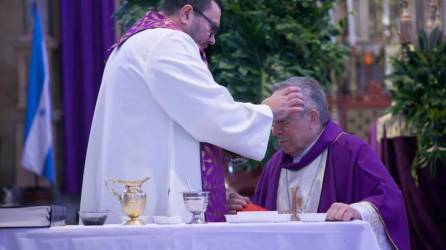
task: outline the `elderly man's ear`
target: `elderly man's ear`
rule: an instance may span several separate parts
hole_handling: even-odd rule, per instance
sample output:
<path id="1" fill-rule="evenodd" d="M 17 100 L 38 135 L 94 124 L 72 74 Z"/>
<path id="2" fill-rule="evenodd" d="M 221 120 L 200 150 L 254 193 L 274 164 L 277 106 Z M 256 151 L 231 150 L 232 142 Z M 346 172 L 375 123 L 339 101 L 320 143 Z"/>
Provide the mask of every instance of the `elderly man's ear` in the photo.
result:
<path id="1" fill-rule="evenodd" d="M 313 109 L 312 108 L 309 112 L 309 116 L 310 122 L 312 126 L 318 126 L 319 124 L 320 119 L 320 115 L 319 112 Z"/>

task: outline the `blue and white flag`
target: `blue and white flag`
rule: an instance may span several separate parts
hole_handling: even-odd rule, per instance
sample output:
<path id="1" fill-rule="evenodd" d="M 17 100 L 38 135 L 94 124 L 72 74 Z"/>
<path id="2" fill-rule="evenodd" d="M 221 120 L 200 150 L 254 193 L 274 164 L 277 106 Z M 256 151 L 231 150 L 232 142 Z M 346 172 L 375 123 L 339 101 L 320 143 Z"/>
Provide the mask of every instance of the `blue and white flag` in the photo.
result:
<path id="1" fill-rule="evenodd" d="M 27 95 L 27 106 L 25 120 L 24 141 L 24 145 L 22 157 L 22 166 L 26 169 L 31 171 L 41 176 L 45 176 L 49 182 L 54 184 L 55 180 L 55 168 L 53 155 L 53 151 L 51 118 L 52 108 L 51 110 L 50 89 L 49 83 L 50 77 L 43 30 L 40 16 L 38 10 L 37 6 L 34 2 L 32 9 L 34 24 L 31 57 L 29 68 Z"/>

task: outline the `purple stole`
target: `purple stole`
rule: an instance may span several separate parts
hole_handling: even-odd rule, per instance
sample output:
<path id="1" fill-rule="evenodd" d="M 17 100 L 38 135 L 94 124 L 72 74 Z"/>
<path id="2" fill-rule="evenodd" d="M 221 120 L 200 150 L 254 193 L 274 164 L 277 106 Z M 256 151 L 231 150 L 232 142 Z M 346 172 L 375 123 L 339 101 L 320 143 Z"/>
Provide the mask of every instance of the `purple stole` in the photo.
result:
<path id="1" fill-rule="evenodd" d="M 226 202 L 226 197 L 224 181 L 224 173 L 223 150 L 216 146 L 208 143 L 200 142 L 200 154 L 202 190 L 209 192 L 209 201 L 208 208 L 205 214 L 206 220 L 208 222 L 218 222 L 225 221 L 224 215 L 227 211 Z M 117 47 L 118 49 L 128 38 L 137 33 L 148 29 L 163 28 L 181 31 L 183 30 L 172 20 L 157 12 L 148 12 L 140 19 L 109 49 L 112 50 Z M 207 65 L 207 62 L 204 50 L 200 48 L 199 52 L 202 59 Z"/>

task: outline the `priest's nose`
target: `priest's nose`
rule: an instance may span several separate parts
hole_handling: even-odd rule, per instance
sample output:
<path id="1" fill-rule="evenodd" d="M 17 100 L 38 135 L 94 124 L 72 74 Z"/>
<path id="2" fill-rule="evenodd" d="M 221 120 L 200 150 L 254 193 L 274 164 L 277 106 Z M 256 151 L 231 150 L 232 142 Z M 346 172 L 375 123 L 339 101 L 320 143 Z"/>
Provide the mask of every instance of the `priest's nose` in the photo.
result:
<path id="1" fill-rule="evenodd" d="M 213 35 L 212 33 L 208 40 L 208 44 L 210 45 L 214 45 L 216 41 L 214 33 Z"/>

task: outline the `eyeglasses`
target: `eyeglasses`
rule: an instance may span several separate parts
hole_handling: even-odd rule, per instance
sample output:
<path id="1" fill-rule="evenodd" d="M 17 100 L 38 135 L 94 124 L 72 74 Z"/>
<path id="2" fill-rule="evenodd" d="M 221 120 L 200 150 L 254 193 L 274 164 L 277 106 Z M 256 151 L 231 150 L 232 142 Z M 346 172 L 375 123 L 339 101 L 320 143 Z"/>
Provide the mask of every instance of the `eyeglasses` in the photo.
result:
<path id="1" fill-rule="evenodd" d="M 219 25 L 215 22 L 213 21 L 205 15 L 199 10 L 194 8 L 193 10 L 201 16 L 209 23 L 211 30 L 210 37 L 211 37 L 217 34 L 219 30 Z"/>

